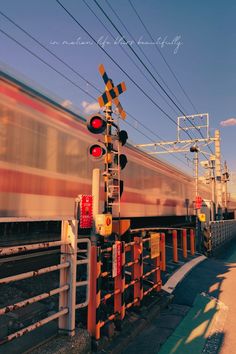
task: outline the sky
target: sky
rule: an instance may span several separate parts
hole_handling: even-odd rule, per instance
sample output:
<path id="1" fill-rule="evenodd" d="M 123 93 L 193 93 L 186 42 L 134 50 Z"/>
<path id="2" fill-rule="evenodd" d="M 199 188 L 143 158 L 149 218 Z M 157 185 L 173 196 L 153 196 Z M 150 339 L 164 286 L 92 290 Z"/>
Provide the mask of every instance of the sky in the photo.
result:
<path id="1" fill-rule="evenodd" d="M 236 59 L 236 50 L 235 41 L 236 37 L 235 24 L 236 2 L 232 0 L 226 2 L 222 0 L 194 1 L 181 0 L 177 1 L 142 0 L 97 0 L 98 6 L 94 0 L 59 0 L 77 21 L 77 24 L 55 0 L 0 0 L 0 32 L 0 48 L 0 67 L 12 75 L 83 115 L 95 112 L 99 109 L 96 99 L 100 94 L 94 87 L 103 92 L 104 84 L 98 70 L 99 64 L 103 64 L 109 76 L 116 85 L 122 81 L 126 83 L 127 91 L 121 94 L 120 101 L 124 109 L 128 113 L 126 121 L 122 126 L 127 130 L 131 142 L 138 144 L 168 140 L 172 141 L 176 139 L 177 131 L 177 116 L 185 114 L 209 113 L 210 123 L 210 133 L 213 137 L 215 129 L 220 129 L 221 137 L 222 161 L 227 160 L 231 176 L 231 192 L 235 192 L 236 166 L 235 146 L 236 124 L 235 89 L 236 79 L 235 65 Z M 161 155 L 161 158 L 192 174 L 191 154 L 186 154 Z M 71 67 L 72 71 L 35 42 L 2 15 L 3 13 Z M 31 53 L 9 38 L 6 34 L 27 48 Z M 51 67 L 40 61 L 32 53 L 38 56 Z M 119 29 L 119 34 L 106 17 Z M 159 84 L 165 89 L 169 97 L 161 90 Z M 137 56 L 128 48 L 128 42 Z M 138 57 L 142 60 L 146 68 L 139 62 Z M 137 16 L 136 11 L 142 20 L 144 27 Z M 99 4 L 107 16 L 98 8 Z M 151 39 L 146 29 L 151 33 Z"/>

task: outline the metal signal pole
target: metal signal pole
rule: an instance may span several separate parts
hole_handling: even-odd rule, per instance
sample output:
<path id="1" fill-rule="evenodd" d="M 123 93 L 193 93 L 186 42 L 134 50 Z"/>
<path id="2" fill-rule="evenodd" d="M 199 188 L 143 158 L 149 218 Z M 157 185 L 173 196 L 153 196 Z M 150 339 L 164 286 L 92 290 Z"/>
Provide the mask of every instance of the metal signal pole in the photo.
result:
<path id="1" fill-rule="evenodd" d="M 217 209 L 218 219 L 221 219 L 222 217 L 222 179 L 221 162 L 221 158 L 220 139 L 220 132 L 221 131 L 217 130 L 215 132 L 215 163 L 216 183 L 216 201 Z"/>
<path id="2" fill-rule="evenodd" d="M 112 150 L 113 146 L 112 141 L 112 130 L 111 132 L 112 127 L 111 122 L 112 124 L 112 105 L 110 101 L 106 106 L 105 113 L 105 117 L 107 122 L 105 138 L 106 153 L 105 160 L 105 166 L 104 171 L 105 169 L 104 178 L 104 186 L 105 198 L 104 209 L 104 213 L 108 213 L 112 214 L 112 210 L 111 201 L 109 197 L 109 181 L 111 177 L 110 169 L 112 168 Z"/>

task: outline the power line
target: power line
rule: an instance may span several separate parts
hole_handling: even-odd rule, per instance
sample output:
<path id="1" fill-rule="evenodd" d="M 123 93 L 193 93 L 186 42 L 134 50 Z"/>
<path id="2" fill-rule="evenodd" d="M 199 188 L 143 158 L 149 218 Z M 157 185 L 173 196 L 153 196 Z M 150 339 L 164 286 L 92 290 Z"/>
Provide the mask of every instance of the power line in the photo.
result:
<path id="1" fill-rule="evenodd" d="M 13 24 L 30 38 L 34 41 L 41 47 L 48 52 L 54 57 L 68 68 L 74 73 L 87 83 L 97 91 L 100 92 L 96 87 L 95 85 L 91 83 L 87 80 L 72 67 L 67 63 L 50 50 L 38 40 L 34 37 L 27 31 L 20 26 L 14 21 L 6 15 L 1 11 L 0 10 L 0 14 L 10 22 Z"/>
<path id="2" fill-rule="evenodd" d="M 4 30 L 0 29 L 0 33 L 1 32 L 10 39 L 16 43 L 21 47 L 39 60 L 66 80 L 68 81 L 82 91 L 87 95 L 95 100 L 97 98 L 90 94 L 78 85 L 71 80 L 56 69 L 36 54 L 26 47 L 21 43 L 17 40 L 5 32 Z M 130 114 L 128 115 L 131 116 L 131 117 L 146 129 L 156 136 L 160 139 L 162 139 L 162 138 L 153 132 L 134 117 Z M 19 28 L 32 39 L 35 40 L 40 46 L 40 42 L 38 41 L 32 36 L 24 30 L 21 27 L 14 23 L 14 21 L 9 21 L 14 24 Z M 127 122 L 124 122 L 147 138 L 151 141 L 152 141 L 152 139 L 141 131 Z M 185 163 L 185 162 L 175 156 L 177 159 L 183 163 Z M 63 62 L 59 57 L 55 56 L 59 61 Z M 54 53 L 48 50 L 51 54 L 55 54 Z M 82 77 L 78 72 L 76 72 L 78 75 Z M 99 91 L 95 86 L 93 87 L 98 91 Z M 85 79 L 89 84 L 91 83 L 89 82 Z M 45 49 L 47 50 L 46 46 Z M 0 12 L 2 15 L 1 11 Z"/>
<path id="3" fill-rule="evenodd" d="M 156 46 L 155 47 L 156 49 L 159 53 L 170 71 L 177 82 L 182 91 L 190 103 L 194 110 L 198 113 L 198 111 L 190 98 L 183 87 L 178 78 L 162 53 L 160 49 Z M 153 42 L 155 42 L 151 34 L 141 17 L 137 10 L 131 1 L 132 0 L 128 0 L 130 4 L 130 5 L 137 16 L 142 24 L 144 28 Z"/>
<path id="4" fill-rule="evenodd" d="M 188 100 L 195 111 L 198 113 L 198 111 L 196 107 L 193 103 L 189 96 L 181 84 L 178 78 L 162 53 L 160 49 L 156 46 L 155 47 L 156 49 L 161 56 L 168 68 L 177 82 L 185 96 Z M 141 17 L 137 10 L 131 1 L 132 0 L 128 0 L 130 4 L 131 7 L 139 19 L 144 28 L 153 42 L 154 42 L 153 36 L 151 34 Z M 212 154 L 213 154 L 213 152 L 210 146 L 208 146 L 208 147 Z M 199 129 L 199 133 L 203 138 L 203 136 L 200 130 Z"/>
<path id="5" fill-rule="evenodd" d="M 82 76 L 79 72 L 74 69 L 59 57 L 56 55 L 46 47 L 38 40 L 34 37 L 27 31 L 20 26 L 6 15 L 0 11 L 0 14 L 13 24 L 30 38 L 34 41 L 39 45 L 67 67 L 70 69 L 87 83 L 100 93 L 102 93 L 102 91 L 100 90 L 94 85 L 89 81 Z M 128 115 L 140 124 L 144 128 L 155 136 L 162 140 L 162 138 L 158 135 L 156 134 L 150 129 L 143 124 L 137 119 L 129 113 L 127 112 Z M 96 97 L 92 96 L 89 96 L 95 99 L 96 101 Z M 145 134 L 143 135 L 146 137 L 147 137 Z M 133 128 L 137 130 L 135 127 Z M 26 49 L 26 48 L 27 47 L 23 48 Z M 87 90 L 86 93 L 87 95 Z"/>
<path id="6" fill-rule="evenodd" d="M 4 31 L 5 30 L 0 29 L 1 34 L 2 33 L 17 44 L 28 52 L 35 57 L 62 77 L 73 85 L 79 89 L 87 95 L 94 99 L 96 99 L 95 97 L 87 92 L 73 81 L 67 77 L 48 63 L 43 59 L 26 47 L 17 40 Z"/>
<path id="7" fill-rule="evenodd" d="M 153 79 L 161 89 L 176 107 L 183 115 L 184 116 L 188 119 L 186 116 L 186 115 L 182 110 L 171 97 L 168 93 L 155 77 L 143 61 L 135 51 L 122 34 L 117 27 L 109 17 L 103 9 L 96 0 L 93 0 L 100 10 L 111 24 L 116 30 L 123 39 L 127 42 L 127 46 L 128 46 L 135 56 L 140 62 L 148 72 Z M 58 0 L 55 1 L 59 2 Z M 190 123 L 192 124 L 191 120 Z"/>
<path id="8" fill-rule="evenodd" d="M 180 105 L 182 109 L 184 109 L 181 103 L 173 92 L 167 84 L 163 78 L 158 72 L 148 57 L 142 49 L 141 46 L 138 46 L 139 49 L 157 75 L 173 96 L 179 104 Z M 117 17 L 119 21 L 125 29 L 126 31 L 134 42 L 135 42 L 134 38 L 130 32 L 127 27 L 121 19 L 120 17 L 109 2 L 107 1 L 109 0 L 105 0 L 108 6 L 116 17 Z M 176 111 L 174 112 L 177 114 L 178 114 Z M 82 0 L 84 1 L 86 0 Z"/>
<path id="9" fill-rule="evenodd" d="M 138 47 L 139 49 L 148 62 L 151 66 L 155 72 L 165 85 L 177 101 L 180 105 L 182 109 L 184 109 L 180 102 L 176 96 L 159 73 L 158 72 L 145 53 L 139 45 Z M 120 17 L 108 1 L 109 0 L 105 0 L 108 6 L 116 17 L 117 17 L 122 26 L 124 27 L 126 31 L 132 39 L 134 41 L 135 41 L 134 38 L 130 32 L 127 27 L 121 19 Z M 103 23 L 97 16 L 85 1 L 85 0 L 82 1 L 89 7 L 89 8 L 100 22 L 103 26 L 107 29 L 105 25 Z M 178 112 L 172 108 L 174 112 L 178 115 Z M 111 35 L 114 39 L 115 37 L 109 32 L 111 31 L 108 31 Z M 196 139 L 198 137 L 194 135 L 196 134 L 193 134 Z M 187 126 L 186 121 L 184 121 L 186 126 Z M 162 95 L 161 97 L 164 99 L 164 98 Z M 123 49 L 122 46 L 121 48 Z M 145 77 L 147 78 L 146 75 Z M 165 101 L 166 103 L 166 100 Z"/>
<path id="10" fill-rule="evenodd" d="M 97 44 L 99 47 L 110 59 L 129 79 L 151 102 L 169 119 L 177 126 L 177 124 L 174 119 L 159 106 L 148 94 L 144 91 L 140 85 L 136 83 L 134 79 L 121 67 L 105 49 L 97 43 Z M 56 0 L 56 1 L 64 10 L 77 24 L 96 44 L 96 41 L 92 35 L 86 30 L 84 26 L 82 26 L 72 14 L 63 6 L 59 0 Z M 187 131 L 186 134 L 191 138 L 192 138 Z"/>
<path id="11" fill-rule="evenodd" d="M 172 107 L 164 96 L 159 92 L 157 88 L 139 67 L 129 54 L 127 53 L 125 49 L 121 46 L 120 48 L 135 66 L 138 70 L 145 78 L 153 88 L 161 97 L 165 102 L 172 110 L 174 113 L 178 115 L 178 112 Z M 90 6 L 85 0 L 82 0 L 87 7 L 93 14 L 100 23 L 106 30 L 115 41 L 116 39 L 116 38 L 107 27 L 99 18 L 97 15 Z"/>
<path id="12" fill-rule="evenodd" d="M 197 128 L 192 122 L 180 108 L 174 101 L 163 87 L 154 76 L 142 60 L 134 50 L 131 45 L 130 45 L 126 39 L 122 34 L 117 27 L 109 17 L 103 9 L 98 3 L 97 0 L 93 0 L 97 6 L 111 24 L 116 30 L 119 34 L 127 43 L 127 45 L 136 57 L 141 63 L 151 76 L 158 85 L 171 101 L 177 108 L 186 118 L 190 123 L 193 127 L 197 129 Z M 186 131 L 185 131 L 188 136 L 192 139 L 192 138 L 188 132 Z M 204 137 L 201 131 L 199 130 L 200 135 L 204 138 Z M 58 0 L 55 1 L 59 2 Z M 171 120 L 173 121 L 172 117 Z M 175 123 L 177 126 L 176 122 Z"/>
<path id="13" fill-rule="evenodd" d="M 139 88 L 139 89 L 155 106 L 166 116 L 177 126 L 177 124 L 174 119 L 170 116 L 153 100 L 132 78 L 113 58 L 103 47 L 99 45 L 91 34 L 86 30 L 84 26 L 80 24 L 76 18 L 71 14 L 69 10 L 67 10 L 63 4 L 58 0 L 55 1 L 64 9 L 64 10 L 77 24 L 93 41 L 93 42 L 97 43 L 98 46 L 122 72 L 126 75 L 135 86 Z M 188 138 L 192 139 L 191 135 L 186 131 L 184 132 L 190 137 Z M 100 5 L 94 0 L 94 1 L 98 6 L 100 9 Z M 118 32 L 121 36 L 123 35 L 119 33 L 119 30 Z M 139 58 L 136 53 L 135 53 L 138 58 Z M 102 12 L 104 12 L 102 8 Z M 162 87 L 160 84 L 158 85 Z M 185 116 L 184 112 L 183 115 Z M 191 120 L 190 123 L 192 124 Z M 167 94 L 169 97 L 168 93 Z M 171 100 L 174 102 L 172 99 Z"/>

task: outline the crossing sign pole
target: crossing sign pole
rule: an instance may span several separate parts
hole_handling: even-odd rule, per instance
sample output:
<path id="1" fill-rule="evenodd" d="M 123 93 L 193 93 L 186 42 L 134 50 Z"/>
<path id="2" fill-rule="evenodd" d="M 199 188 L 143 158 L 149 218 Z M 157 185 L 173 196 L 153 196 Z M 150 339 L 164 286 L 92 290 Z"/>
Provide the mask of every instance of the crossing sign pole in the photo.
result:
<path id="1" fill-rule="evenodd" d="M 113 186 L 113 182 L 115 169 L 112 164 L 113 160 L 112 154 L 116 153 L 113 148 L 112 133 L 112 126 L 115 126 L 112 116 L 112 102 L 115 104 L 118 110 L 119 114 L 122 119 L 126 119 L 126 113 L 123 108 L 118 98 L 118 96 L 126 90 L 126 86 L 124 82 L 122 82 L 116 86 L 114 86 L 113 82 L 108 76 L 102 63 L 99 67 L 99 71 L 102 77 L 105 84 L 105 90 L 103 94 L 98 97 L 98 102 L 101 108 L 105 106 L 105 116 L 107 125 L 106 126 L 105 139 L 104 143 L 106 148 L 105 164 L 104 169 L 104 186 L 105 196 L 104 209 L 104 213 L 112 214 L 112 210 L 113 200 L 110 193 L 109 188 L 118 188 L 118 195 L 120 195 L 120 171 L 119 162 L 120 158 L 119 151 L 119 147 L 117 153 L 117 162 L 118 160 L 117 168 L 118 186 Z M 120 204 L 120 196 L 118 197 L 118 204 Z M 119 206 L 120 211 L 120 205 Z"/>
<path id="2" fill-rule="evenodd" d="M 112 126 L 111 127 L 112 119 L 112 104 L 110 101 L 106 104 L 105 115 L 105 116 L 107 123 L 105 138 L 106 153 L 104 170 L 105 168 L 104 181 L 105 200 L 104 207 L 104 212 L 107 213 L 111 213 L 112 215 L 112 209 L 111 205 L 108 191 L 108 187 L 110 176 L 109 172 L 112 167 L 112 161 L 111 154 L 113 146 L 112 141 L 111 135 L 112 131 L 111 132 Z M 106 91 L 108 91 L 107 86 L 106 87 Z"/>

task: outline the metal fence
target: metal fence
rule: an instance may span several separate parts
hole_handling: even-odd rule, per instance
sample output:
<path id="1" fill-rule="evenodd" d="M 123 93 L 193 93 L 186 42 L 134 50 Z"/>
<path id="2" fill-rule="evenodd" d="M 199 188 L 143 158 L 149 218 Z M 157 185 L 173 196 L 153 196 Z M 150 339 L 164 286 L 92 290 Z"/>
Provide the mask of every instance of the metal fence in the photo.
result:
<path id="1" fill-rule="evenodd" d="M 6 335 L 0 335 L 0 344 L 3 344 L 32 331 L 52 321 L 57 320 L 59 331 L 71 336 L 75 335 L 76 309 L 86 308 L 84 312 L 87 316 L 87 328 L 91 336 L 97 340 L 100 338 L 102 329 L 108 324 L 112 322 L 119 326 L 130 308 L 142 305 L 143 301 L 148 298 L 149 294 L 159 292 L 162 286 L 161 273 L 166 271 L 166 250 L 175 264 L 179 262 L 178 256 L 186 260 L 195 254 L 195 234 L 193 229 L 175 229 L 169 228 L 155 229 L 151 228 L 131 230 L 127 240 L 108 241 L 105 239 L 98 244 L 91 244 L 90 239 L 78 237 L 78 220 L 61 220 L 61 240 L 20 245 L 0 248 L 0 262 L 4 260 L 17 262 L 19 258 L 23 264 L 25 255 L 37 252 L 42 255 L 52 250 L 52 255 L 56 248 L 58 252 L 57 262 L 47 265 L 39 262 L 30 270 L 17 269 L 14 275 L 8 274 L 0 279 L 0 286 L 39 277 L 43 274 L 50 274 L 58 272 L 58 280 L 56 284 L 50 283 L 50 292 L 43 283 L 41 293 L 37 291 L 33 296 L 15 301 L 9 298 L 0 311 L 0 317 L 54 296 L 58 296 L 58 304 L 54 312 L 39 319 L 33 317 L 34 322 Z M 16 222 L 24 222 L 37 221 L 32 219 L 17 220 Z"/>
<path id="2" fill-rule="evenodd" d="M 118 327 L 125 316 L 128 310 L 133 307 L 141 306 L 144 299 L 151 293 L 159 292 L 162 287 L 161 272 L 166 270 L 166 237 L 171 238 L 172 258 L 174 263 L 179 263 L 178 254 L 182 253 L 186 261 L 189 256 L 193 256 L 195 252 L 195 235 L 194 230 L 176 229 L 167 228 L 163 230 L 152 228 L 131 230 L 130 239 L 125 241 L 105 242 L 99 245 L 93 245 L 91 252 L 91 269 L 95 270 L 91 273 L 90 298 L 88 309 L 88 330 L 90 334 L 94 339 L 99 340 L 101 336 L 101 331 L 107 324 L 108 326 L 113 322 Z"/>
<path id="3" fill-rule="evenodd" d="M 60 261 L 56 264 L 46 267 L 40 267 L 40 260 L 37 269 L 10 276 L 4 277 L 0 279 L 0 286 L 27 279 L 39 277 L 40 275 L 59 271 L 59 287 L 50 290 L 37 295 L 12 304 L 10 303 L 0 309 L 0 316 L 7 314 L 58 294 L 59 298 L 59 308 L 57 312 L 17 331 L 0 338 L 0 344 L 3 344 L 32 331 L 50 322 L 58 319 L 58 329 L 70 335 L 74 335 L 75 331 L 75 310 L 87 306 L 89 301 L 90 271 L 90 262 L 91 244 L 88 238 L 78 238 L 78 220 L 62 220 L 61 233 L 61 241 L 43 242 L 35 244 L 28 244 L 17 246 L 0 248 L 0 253 L 1 259 L 7 257 L 15 262 L 20 259 L 19 255 L 23 253 L 34 252 L 39 250 L 44 251 L 59 247 L 60 257 Z M 76 296 L 76 290 L 81 287 L 85 287 L 85 299 L 81 302 L 77 303 Z M 83 267 L 83 271 L 86 279 L 78 280 L 77 275 L 79 267 Z M 23 219 L 24 222 L 36 221 L 31 219 Z"/>
<path id="4" fill-rule="evenodd" d="M 209 252 L 210 251 L 214 252 L 215 251 L 225 244 L 232 240 L 236 235 L 236 221 L 235 219 L 233 220 L 227 220 L 213 221 L 209 223 L 209 228 L 210 226 L 209 232 L 205 232 L 205 238 L 207 238 Z"/>

